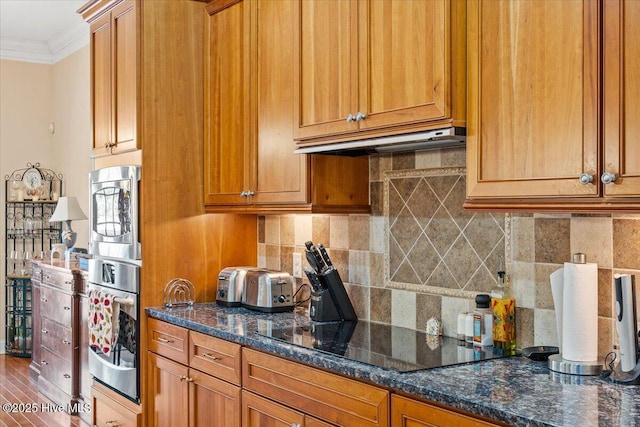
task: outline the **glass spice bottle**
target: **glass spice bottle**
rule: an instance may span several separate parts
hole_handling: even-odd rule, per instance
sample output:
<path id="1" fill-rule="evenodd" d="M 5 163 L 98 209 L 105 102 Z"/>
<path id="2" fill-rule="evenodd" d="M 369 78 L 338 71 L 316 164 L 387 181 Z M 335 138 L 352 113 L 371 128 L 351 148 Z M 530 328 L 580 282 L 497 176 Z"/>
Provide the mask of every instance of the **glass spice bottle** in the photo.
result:
<path id="1" fill-rule="evenodd" d="M 513 352 L 516 348 L 516 332 L 515 309 L 515 299 L 505 286 L 506 277 L 506 273 L 502 268 L 498 273 L 497 288 L 491 291 L 491 310 L 493 314 L 493 333 L 494 349 L 500 352 L 509 353 Z"/>

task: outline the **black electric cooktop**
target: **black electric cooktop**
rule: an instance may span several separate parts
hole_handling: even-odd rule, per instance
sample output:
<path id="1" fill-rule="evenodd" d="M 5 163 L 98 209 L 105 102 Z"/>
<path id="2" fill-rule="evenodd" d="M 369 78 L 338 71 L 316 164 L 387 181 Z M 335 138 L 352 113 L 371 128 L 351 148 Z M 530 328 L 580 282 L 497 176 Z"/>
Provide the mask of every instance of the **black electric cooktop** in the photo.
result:
<path id="1" fill-rule="evenodd" d="M 477 347 L 466 345 L 454 338 L 439 336 L 429 336 L 423 332 L 405 328 L 362 321 L 352 321 L 350 322 L 315 323 L 303 326 L 297 325 L 258 331 L 258 334 L 284 342 L 329 353 L 352 360 L 396 371 L 401 373 L 512 356 L 515 352 L 506 354 L 492 347 Z"/>

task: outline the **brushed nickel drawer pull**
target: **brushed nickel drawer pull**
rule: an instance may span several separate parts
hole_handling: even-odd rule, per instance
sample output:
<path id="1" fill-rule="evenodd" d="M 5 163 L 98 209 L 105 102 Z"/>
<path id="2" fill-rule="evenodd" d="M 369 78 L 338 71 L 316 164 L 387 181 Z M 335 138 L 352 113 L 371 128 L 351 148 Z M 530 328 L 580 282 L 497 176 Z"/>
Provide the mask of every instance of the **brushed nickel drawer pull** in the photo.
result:
<path id="1" fill-rule="evenodd" d="M 193 378 L 189 377 L 186 377 L 185 380 L 186 382 L 190 382 L 189 383 L 194 381 Z"/>
<path id="2" fill-rule="evenodd" d="M 63 377 L 66 379 L 70 379 L 71 377 L 71 375 L 67 374 L 63 374 Z"/>
<path id="3" fill-rule="evenodd" d="M 64 306 L 63 309 L 67 311 L 71 310 L 71 308 L 67 306 Z"/>
<path id="4" fill-rule="evenodd" d="M 217 357 L 210 353 L 204 353 L 202 356 L 206 358 L 208 358 L 212 360 L 219 360 L 222 358 Z"/>
<path id="5" fill-rule="evenodd" d="M 45 360 L 43 360 L 41 361 L 42 365 L 48 365 L 48 362 Z"/>
<path id="6" fill-rule="evenodd" d="M 69 345 L 72 343 L 68 340 L 64 339 L 62 341 L 63 344 Z"/>
<path id="7" fill-rule="evenodd" d="M 105 424 L 110 427 L 117 427 L 123 425 L 117 421 L 106 421 Z"/>
<path id="8" fill-rule="evenodd" d="M 43 334 L 47 334 L 48 332 L 49 331 L 45 329 L 41 329 L 41 331 Z"/>
<path id="9" fill-rule="evenodd" d="M 162 343 L 170 343 L 174 342 L 173 340 L 169 340 L 165 338 L 161 337 L 159 337 L 156 339 Z"/>
<path id="10" fill-rule="evenodd" d="M 48 302 L 48 299 L 45 297 L 41 297 L 41 301 L 44 302 Z"/>

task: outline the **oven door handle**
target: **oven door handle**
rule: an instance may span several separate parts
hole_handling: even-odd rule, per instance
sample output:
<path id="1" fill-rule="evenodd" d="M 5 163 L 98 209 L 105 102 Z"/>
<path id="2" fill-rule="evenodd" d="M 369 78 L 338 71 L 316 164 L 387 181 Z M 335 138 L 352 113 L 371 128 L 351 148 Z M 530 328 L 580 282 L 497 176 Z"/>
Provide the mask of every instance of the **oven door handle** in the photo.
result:
<path id="1" fill-rule="evenodd" d="M 134 305 L 135 303 L 135 301 L 133 299 L 129 298 L 124 298 L 116 297 L 115 299 L 114 297 L 114 302 L 117 303 L 124 305 Z"/>

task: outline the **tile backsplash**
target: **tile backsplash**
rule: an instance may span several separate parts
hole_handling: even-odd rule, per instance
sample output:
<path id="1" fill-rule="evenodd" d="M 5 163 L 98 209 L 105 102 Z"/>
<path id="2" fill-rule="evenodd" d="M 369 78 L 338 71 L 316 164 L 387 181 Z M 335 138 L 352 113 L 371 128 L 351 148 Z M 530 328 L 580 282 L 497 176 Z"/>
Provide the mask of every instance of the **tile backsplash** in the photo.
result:
<path id="1" fill-rule="evenodd" d="M 549 276 L 576 252 L 585 252 L 588 261 L 598 263 L 599 299 L 599 354 L 604 357 L 617 342 L 613 317 L 613 274 L 632 273 L 640 277 L 640 215 L 618 214 L 604 215 L 560 214 L 506 214 L 463 211 L 465 149 L 446 149 L 405 154 L 370 156 L 370 181 L 371 215 L 279 215 L 258 217 L 258 261 L 260 266 L 292 272 L 292 252 L 304 253 L 304 243 L 308 240 L 324 244 L 342 277 L 359 317 L 367 320 L 423 330 L 427 319 L 433 316 L 442 319 L 444 335 L 455 335 L 456 319 L 459 312 L 474 309 L 473 296 L 479 292 L 487 292 L 495 286 L 497 268 L 504 259 L 509 285 L 516 296 L 517 342 L 519 347 L 534 345 L 558 345 Z"/>

